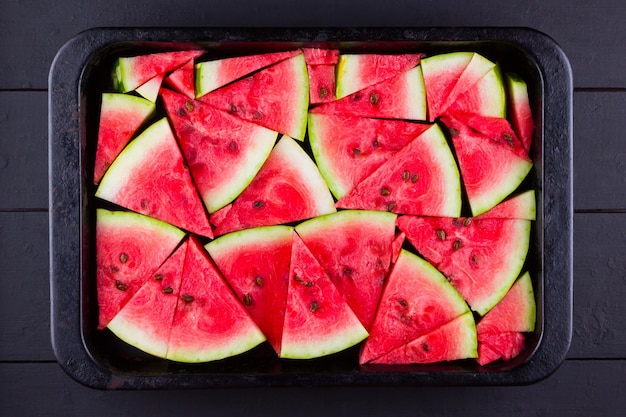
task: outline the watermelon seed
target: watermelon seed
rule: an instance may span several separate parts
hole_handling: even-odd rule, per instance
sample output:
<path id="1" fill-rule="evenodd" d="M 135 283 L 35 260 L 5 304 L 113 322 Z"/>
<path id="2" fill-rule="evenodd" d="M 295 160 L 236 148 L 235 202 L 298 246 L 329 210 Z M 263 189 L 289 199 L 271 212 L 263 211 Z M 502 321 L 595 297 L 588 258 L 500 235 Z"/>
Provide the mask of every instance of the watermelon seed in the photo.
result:
<path id="1" fill-rule="evenodd" d="M 473 266 L 478 266 L 478 259 L 476 255 L 474 254 L 472 254 L 471 258 L 470 256 L 470 261 Z"/>
<path id="2" fill-rule="evenodd" d="M 463 221 L 463 225 L 467 227 L 468 226 L 472 223 L 472 222 L 471 218 L 467 218 Z"/>
<path id="3" fill-rule="evenodd" d="M 314 285 L 314 282 L 312 281 L 307 281 L 305 282 L 299 275 L 295 274 L 294 276 L 294 280 L 299 283 L 307 287 L 310 287 Z"/>
<path id="4" fill-rule="evenodd" d="M 327 91 L 326 87 L 322 86 L 319 90 L 319 97 L 323 99 L 324 98 L 328 95 L 328 89 Z"/>
<path id="5" fill-rule="evenodd" d="M 392 201 L 387 204 L 387 211 L 391 212 L 396 206 L 396 203 L 393 201 Z"/>
<path id="6" fill-rule="evenodd" d="M 451 136 L 456 137 L 457 137 L 461 134 L 460 133 L 457 129 L 453 128 L 449 128 L 449 133 L 450 131 Z"/>
<path id="7" fill-rule="evenodd" d="M 231 102 L 230 107 L 230 112 L 233 113 L 237 112 L 237 107 L 233 104 Z"/>
<path id="8" fill-rule="evenodd" d="M 252 298 L 250 294 L 248 293 L 246 293 L 243 298 L 243 301 L 246 306 L 248 306 L 252 305 Z"/>
<path id="9" fill-rule="evenodd" d="M 405 170 L 402 175 L 403 182 L 404 181 L 408 181 L 408 180 L 410 176 L 410 172 Z"/>
<path id="10" fill-rule="evenodd" d="M 163 279 L 163 275 L 159 273 L 158 275 L 157 273 L 154 277 L 155 280 L 159 281 Z"/>
<path id="11" fill-rule="evenodd" d="M 120 269 L 115 266 L 112 266 L 109 268 L 110 272 L 115 273 L 117 273 L 119 270 Z"/>
<path id="12" fill-rule="evenodd" d="M 125 291 L 127 290 L 127 285 L 118 280 L 116 280 L 116 287 L 118 290 Z"/>
<path id="13" fill-rule="evenodd" d="M 444 241 L 446 238 L 446 234 L 444 230 L 442 229 L 438 229 L 436 232 L 439 239 L 439 240 Z"/>
<path id="14" fill-rule="evenodd" d="M 361 154 L 361 150 L 358 148 L 354 148 L 353 151 L 353 155 L 359 155 Z"/>
<path id="15" fill-rule="evenodd" d="M 388 188 L 384 187 L 383 186 L 380 190 L 380 194 L 384 196 L 386 196 L 390 195 L 390 190 Z"/>
<path id="16" fill-rule="evenodd" d="M 260 209 L 260 208 L 264 207 L 264 202 L 260 200 L 258 200 L 253 203 L 253 207 L 256 209 Z"/>
<path id="17" fill-rule="evenodd" d="M 372 145 L 375 149 L 376 148 L 379 146 L 379 142 L 376 138 L 372 143 Z"/>
<path id="18" fill-rule="evenodd" d="M 424 351 L 427 352 L 429 351 L 429 348 L 427 343 L 422 343 L 422 345 L 421 346 Z"/>
<path id="19" fill-rule="evenodd" d="M 262 287 L 263 285 L 263 280 L 261 276 L 256 276 L 254 280 L 255 285 Z"/>
<path id="20" fill-rule="evenodd" d="M 314 313 L 316 311 L 319 309 L 319 303 L 316 301 L 311 302 L 310 311 Z"/>
<path id="21" fill-rule="evenodd" d="M 419 177 L 419 175 L 417 174 L 413 174 L 410 179 L 412 183 L 416 183 Z"/>
<path id="22" fill-rule="evenodd" d="M 343 272 L 344 274 L 348 276 L 352 276 L 353 272 L 354 272 L 353 269 L 352 269 L 348 267 L 344 267 Z"/>
<path id="23" fill-rule="evenodd" d="M 177 113 L 178 113 L 179 116 L 185 116 L 186 114 L 185 110 L 181 108 L 180 108 Z"/>
<path id="24" fill-rule="evenodd" d="M 403 307 L 408 307 L 408 302 L 404 299 L 399 299 L 397 300 L 398 304 L 399 304 Z"/>
<path id="25" fill-rule="evenodd" d="M 141 208 L 144 210 L 146 210 L 147 209 L 149 205 L 149 201 L 146 199 L 142 199 L 140 203 Z"/>
<path id="26" fill-rule="evenodd" d="M 124 253 L 121 253 L 120 257 L 120 261 L 123 263 L 126 263 L 128 260 L 128 255 Z"/>
<path id="27" fill-rule="evenodd" d="M 359 101 L 362 97 L 362 93 L 356 93 L 352 98 L 353 101 Z"/>
<path id="28" fill-rule="evenodd" d="M 194 301 L 194 297 L 190 295 L 184 294 L 186 295 L 182 295 L 181 298 L 185 303 L 192 303 L 190 302 Z"/>
<path id="29" fill-rule="evenodd" d="M 194 110 L 194 106 L 192 102 L 189 100 L 187 101 L 186 101 L 185 105 L 188 111 L 190 111 L 190 112 Z"/>
<path id="30" fill-rule="evenodd" d="M 228 148 L 230 152 L 235 153 L 238 151 L 238 146 L 237 142 L 233 140 L 234 141 L 230 141 L 228 145 Z"/>
<path id="31" fill-rule="evenodd" d="M 456 240 L 453 245 L 453 248 L 455 251 L 460 249 L 462 246 L 462 242 L 460 240 Z"/>
<path id="32" fill-rule="evenodd" d="M 378 94 L 374 93 L 371 93 L 370 96 L 370 102 L 372 105 L 376 105 L 378 103 L 379 99 L 379 98 Z"/>
<path id="33" fill-rule="evenodd" d="M 162 289 L 163 293 L 168 294 L 169 294 L 173 293 L 173 289 L 170 287 L 166 287 Z"/>
<path id="34" fill-rule="evenodd" d="M 258 120 L 262 119 L 263 115 L 263 113 L 257 110 L 253 114 L 253 118 L 254 120 Z"/>
<path id="35" fill-rule="evenodd" d="M 508 133 L 504 132 L 502 136 L 507 143 L 512 147 L 513 147 L 513 140 L 512 136 Z"/>

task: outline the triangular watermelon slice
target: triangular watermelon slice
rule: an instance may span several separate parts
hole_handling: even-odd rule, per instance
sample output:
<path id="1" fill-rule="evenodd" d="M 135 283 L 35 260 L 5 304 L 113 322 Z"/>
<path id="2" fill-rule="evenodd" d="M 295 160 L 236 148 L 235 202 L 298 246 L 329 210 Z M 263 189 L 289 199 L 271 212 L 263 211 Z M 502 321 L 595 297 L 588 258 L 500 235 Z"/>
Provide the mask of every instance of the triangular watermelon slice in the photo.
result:
<path id="1" fill-rule="evenodd" d="M 357 344 L 367 337 L 368 333 L 345 301 L 326 273 L 296 233 L 293 233 L 293 241 L 285 317 L 280 354 L 281 358 L 306 359 L 323 356 L 341 351 Z"/>
<path id="2" fill-rule="evenodd" d="M 396 215 L 391 213 L 359 210 L 344 210 L 339 212 L 317 217 L 302 223 L 296 227 L 296 231 L 331 279 L 344 299 L 355 313 L 365 328 L 369 329 L 374 318 L 376 309 L 391 262 L 392 243 L 394 238 Z"/>
<path id="3" fill-rule="evenodd" d="M 449 322 L 382 356 L 373 360 L 372 364 L 409 364 L 418 363 L 425 364 L 443 361 L 450 361 L 478 357 L 476 328 L 472 312 L 467 312 Z"/>
<path id="4" fill-rule="evenodd" d="M 309 87 L 307 69 L 302 52 L 295 56 L 263 69 L 247 77 L 234 82 L 200 97 L 201 101 L 226 111 L 236 116 L 258 124 L 287 135 L 298 140 L 303 140 L 305 135 L 309 97 Z"/>
<path id="5" fill-rule="evenodd" d="M 189 169 L 204 203 L 210 213 L 214 212 L 233 201 L 252 180 L 268 157 L 276 141 L 277 133 L 256 124 L 247 122 L 199 101 L 190 99 L 185 96 L 162 88 L 161 94 L 169 119 L 173 126 Z"/>
<path id="6" fill-rule="evenodd" d="M 440 128 L 435 124 L 390 158 L 335 204 L 339 208 L 364 209 L 388 211 L 401 214 L 416 214 L 434 216 L 459 216 L 461 208 L 461 190 L 458 170 L 450 149 Z"/>
<path id="7" fill-rule="evenodd" d="M 291 138 L 283 136 L 279 141 L 255 178 L 233 203 L 211 216 L 211 221 L 216 225 L 215 236 L 247 228 L 288 223 L 302 220 L 336 211 L 331 193 L 314 163 L 299 145 Z"/>
<path id="8" fill-rule="evenodd" d="M 97 209 L 96 216 L 96 260 L 97 294 L 99 310 L 99 329 L 106 327 L 113 318 L 168 257 L 184 236 L 184 232 L 164 222 L 132 212 L 113 212 L 102 209 Z"/>
<path id="9" fill-rule="evenodd" d="M 422 74 L 420 65 L 407 71 L 351 94 L 338 100 L 320 105 L 312 109 L 312 113 L 344 115 L 379 118 L 422 120 L 426 120 L 426 99 Z"/>
<path id="10" fill-rule="evenodd" d="M 154 103 L 156 100 L 164 78 L 164 74 L 159 74 L 135 89 L 137 93 L 146 99 Z"/>
<path id="11" fill-rule="evenodd" d="M 532 142 L 532 136 L 534 128 L 534 123 L 530 106 L 529 96 L 527 84 L 524 80 L 514 73 L 505 73 L 505 81 L 507 97 L 507 106 L 512 125 L 519 139 L 527 152 L 529 152 Z"/>
<path id="12" fill-rule="evenodd" d="M 492 218 L 499 218 L 536 220 L 536 207 L 535 190 L 528 190 L 499 203 L 497 206 L 478 216 L 473 219 Z"/>
<path id="13" fill-rule="evenodd" d="M 119 92 L 128 92 L 134 90 L 149 80 L 159 75 L 162 75 L 172 71 L 183 65 L 190 60 L 197 58 L 205 52 L 201 50 L 191 50 L 187 51 L 166 52 L 127 57 L 118 58 L 114 66 L 113 78 L 114 86 Z"/>
<path id="14" fill-rule="evenodd" d="M 135 211 L 170 223 L 186 230 L 208 237 L 214 237 L 206 213 L 188 170 L 185 166 L 182 155 L 166 118 L 163 118 L 152 125 L 128 145 L 111 166 L 103 178 L 95 194 L 98 197 Z"/>
<path id="15" fill-rule="evenodd" d="M 204 362 L 218 360 L 245 352 L 265 341 L 265 337 L 236 298 L 218 271 L 197 239 L 191 235 L 185 262 L 177 307 L 175 312 L 168 344 L 167 359 L 180 362 Z"/>
<path id="16" fill-rule="evenodd" d="M 155 111 L 155 104 L 145 99 L 127 94 L 106 93 L 102 94 L 98 137 L 98 142 L 96 151 L 94 173 L 94 184 L 98 184 L 110 165 L 132 138 L 140 127 Z"/>
<path id="17" fill-rule="evenodd" d="M 432 126 L 431 125 L 397 120 L 376 119 L 339 115 L 331 115 L 310 113 L 308 126 L 309 138 L 315 160 L 333 195 L 337 198 L 341 198 L 375 170 L 411 141 Z"/>
<path id="18" fill-rule="evenodd" d="M 187 251 L 187 241 L 185 241 L 161 266 L 143 285 L 110 322 L 107 327 L 122 340 L 148 353 L 158 357 L 165 358 L 172 324 L 179 294 L 183 268 Z"/>
<path id="19" fill-rule="evenodd" d="M 397 225 L 417 251 L 442 272 L 465 299 L 472 309 L 481 315 L 485 314 L 502 299 L 519 274 L 524 264 L 529 247 L 531 225 L 529 220 L 511 219 L 485 219 L 402 216 L 397 219 Z"/>
<path id="20" fill-rule="evenodd" d="M 389 276 L 379 304 L 375 319 L 368 338 L 362 348 L 359 360 L 361 364 L 367 363 L 388 353 L 445 324 L 469 311 L 466 303 L 456 290 L 449 283 L 444 276 L 429 263 L 406 250 L 402 250 Z"/>
<path id="21" fill-rule="evenodd" d="M 365 88 L 386 80 L 417 66 L 424 54 L 403 54 L 399 55 L 389 54 L 343 54 L 339 56 L 339 62 L 337 66 L 337 87 L 336 92 L 337 98 L 342 98 Z"/>
<path id="22" fill-rule="evenodd" d="M 219 59 L 200 62 L 195 65 L 196 79 L 196 98 L 201 97 L 212 91 L 261 69 L 293 57 L 301 53 L 300 49 L 290 51 L 278 52 L 236 57 Z"/>
<path id="23" fill-rule="evenodd" d="M 189 60 L 188 62 L 167 76 L 164 81 L 170 87 L 174 90 L 184 95 L 190 99 L 195 99 L 195 69 L 193 60 Z"/>
<path id="24" fill-rule="evenodd" d="M 250 314 L 278 355 L 280 355 L 281 343 L 287 294 L 293 235 L 293 228 L 288 226 L 268 226 L 239 231 L 222 236 L 209 243 L 205 247 L 241 302 Z"/>

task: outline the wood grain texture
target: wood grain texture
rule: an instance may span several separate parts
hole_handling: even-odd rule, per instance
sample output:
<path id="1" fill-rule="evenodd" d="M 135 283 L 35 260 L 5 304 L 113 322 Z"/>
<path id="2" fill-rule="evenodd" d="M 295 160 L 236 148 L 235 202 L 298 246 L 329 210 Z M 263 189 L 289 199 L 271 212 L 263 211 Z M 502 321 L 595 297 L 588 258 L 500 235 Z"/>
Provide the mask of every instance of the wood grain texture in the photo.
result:
<path id="1" fill-rule="evenodd" d="M 26 0 L 18 2 L 3 2 L 0 19 L 3 35 L 0 44 L 0 89 L 46 88 L 47 73 L 55 55 L 65 42 L 80 31 L 94 27 L 106 26 L 227 27 L 255 26 L 262 27 L 313 27 L 396 26 L 419 27 L 446 26 L 526 26 L 545 32 L 560 44 L 573 64 L 575 87 L 626 87 L 625 59 L 622 44 L 626 36 L 626 27 L 623 23 L 626 12 L 626 3 L 620 0 L 600 0 L 593 3 L 583 0 L 570 1 L 565 8 L 560 1 L 529 2 L 522 0 L 501 1 L 491 0 L 460 8 L 457 0 L 429 0 L 418 2 L 407 0 L 381 3 L 375 0 L 353 0 L 341 2 L 321 0 L 314 3 L 301 1 L 274 0 L 241 3 L 224 0 L 212 1 L 210 7 L 190 0 L 175 3 L 163 2 L 113 0 L 94 4 L 77 0 L 64 0 L 61 7 L 51 7 L 45 0 Z"/>
<path id="2" fill-rule="evenodd" d="M 442 417 L 465 416 L 568 416 L 572 417 L 585 416 L 622 417 L 626 412 L 626 361 L 567 361 L 549 378 L 532 386 L 512 387 L 435 387 L 313 388 L 268 388 L 225 390 L 199 390 L 120 392 L 102 392 L 83 387 L 66 376 L 56 364 L 0 364 L 0 402 L 4 417 L 50 415 L 77 416 L 126 416 L 141 417 L 193 415 L 248 417 L 256 415 L 314 417 L 322 415 L 397 416 L 432 415 Z M 33 401 L 34 392 L 39 400 Z"/>

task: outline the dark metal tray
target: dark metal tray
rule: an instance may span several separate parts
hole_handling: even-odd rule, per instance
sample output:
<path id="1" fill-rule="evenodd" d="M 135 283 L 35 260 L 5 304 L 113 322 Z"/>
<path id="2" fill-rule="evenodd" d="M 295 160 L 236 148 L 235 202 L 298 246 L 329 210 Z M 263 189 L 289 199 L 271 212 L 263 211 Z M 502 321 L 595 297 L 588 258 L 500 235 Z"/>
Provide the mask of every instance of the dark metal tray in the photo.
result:
<path id="1" fill-rule="evenodd" d="M 334 385 L 502 385 L 533 383 L 550 375 L 564 359 L 571 340 L 572 316 L 572 233 L 573 228 L 572 181 L 572 79 L 568 60 L 555 42 L 544 34 L 526 28 L 405 28 L 299 29 L 105 28 L 86 31 L 71 39 L 58 53 L 50 69 L 49 84 L 50 278 L 52 343 L 59 364 L 71 377 L 88 386 L 103 389 L 189 388 L 237 386 Z M 533 279 L 537 308 L 536 331 L 527 336 L 527 349 L 511 362 L 482 367 L 471 360 L 429 365 L 391 366 L 359 366 L 357 347 L 325 358 L 306 361 L 278 360 L 267 343 L 241 356 L 213 363 L 197 364 L 175 363 L 147 355 L 120 341 L 110 332 L 97 330 L 97 306 L 95 284 L 95 206 L 92 179 L 100 93 L 110 89 L 110 66 L 118 56 L 201 47 L 216 57 L 291 49 L 303 46 L 337 48 L 344 52 L 424 52 L 429 54 L 460 50 L 476 51 L 499 63 L 505 71 L 515 71 L 527 81 L 536 125 L 531 152 L 534 167 L 527 181 L 537 192 L 537 221 L 533 222 L 530 250 L 526 266 Z"/>

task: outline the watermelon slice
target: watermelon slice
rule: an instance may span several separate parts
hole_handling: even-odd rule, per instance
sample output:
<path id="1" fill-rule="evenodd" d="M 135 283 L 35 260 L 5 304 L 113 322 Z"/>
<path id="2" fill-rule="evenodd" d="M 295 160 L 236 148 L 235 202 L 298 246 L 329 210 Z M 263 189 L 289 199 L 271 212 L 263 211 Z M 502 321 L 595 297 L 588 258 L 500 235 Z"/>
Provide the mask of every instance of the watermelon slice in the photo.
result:
<path id="1" fill-rule="evenodd" d="M 444 115 L 441 119 L 450 130 L 463 181 L 473 216 L 481 214 L 497 205 L 511 193 L 516 190 L 532 168 L 532 163 L 517 140 L 505 119 L 480 117 L 474 115 L 468 116 L 457 115 L 453 117 Z M 477 131 L 473 128 L 468 126 L 468 122 L 477 124 L 476 120 L 486 120 L 485 124 L 479 128 L 490 133 L 486 134 Z M 463 117 L 464 121 L 458 120 Z"/>
<path id="2" fill-rule="evenodd" d="M 497 65 L 490 70 L 477 82 L 463 93 L 456 97 L 444 114 L 453 114 L 462 112 L 476 114 L 484 116 L 503 118 L 506 116 L 506 98 L 500 69 Z"/>
<path id="3" fill-rule="evenodd" d="M 286 226 L 268 226 L 239 231 L 222 236 L 209 243 L 205 247 L 235 292 L 240 301 L 248 311 L 278 355 L 280 355 L 281 343 L 285 311 L 293 235 L 293 228 Z"/>
<path id="4" fill-rule="evenodd" d="M 218 271 L 197 239 L 191 236 L 183 270 L 179 296 L 168 344 L 167 359 L 180 362 L 204 362 L 218 360 L 245 352 L 265 341 L 265 337 L 236 298 Z"/>
<path id="5" fill-rule="evenodd" d="M 173 251 L 185 235 L 182 231 L 164 222 L 131 212 L 113 212 L 102 209 L 96 209 L 96 260 L 97 294 L 99 309 L 99 329 L 106 327 L 113 318 L 152 275 Z"/>
<path id="6" fill-rule="evenodd" d="M 480 215 L 475 217 L 475 219 L 490 218 L 500 218 L 517 219 L 536 220 L 536 203 L 534 190 L 528 190 L 504 201 L 488 211 Z"/>
<path id="7" fill-rule="evenodd" d="M 424 260 L 406 250 L 402 250 L 388 278 L 387 283 L 383 292 L 370 334 L 362 348 L 359 360 L 361 364 L 367 363 L 384 355 L 398 348 L 468 312 L 467 304 L 441 273 L 430 264 Z"/>
<path id="8" fill-rule="evenodd" d="M 149 127 L 126 148 L 113 163 L 103 178 L 96 192 L 95 196 L 135 211 L 165 221 L 189 231 L 212 238 L 213 234 L 205 211 L 171 130 L 167 119 L 163 118 Z"/>
<path id="9" fill-rule="evenodd" d="M 132 138 L 141 126 L 155 111 L 155 104 L 142 98 L 126 94 L 104 93 L 102 95 L 98 136 L 98 143 L 96 151 L 94 173 L 94 184 L 98 184 L 110 165 Z"/>
<path id="10" fill-rule="evenodd" d="M 214 212 L 233 201 L 253 179 L 269 155 L 276 141 L 277 133 L 258 125 L 244 121 L 196 100 L 190 100 L 185 96 L 163 88 L 161 94 L 169 119 L 173 126 L 190 171 L 203 201 L 209 212 Z"/>
<path id="11" fill-rule="evenodd" d="M 391 260 L 392 242 L 394 238 L 396 215 L 384 212 L 345 210 L 308 220 L 295 227 L 296 231 L 323 268 L 348 304 L 366 329 L 370 328 L 390 265 Z"/>
<path id="12" fill-rule="evenodd" d="M 156 100 L 164 78 L 164 74 L 159 74 L 138 87 L 134 90 L 140 95 L 146 99 L 154 103 Z"/>
<path id="13" fill-rule="evenodd" d="M 426 120 L 426 100 L 421 69 L 418 65 L 414 68 L 349 95 L 338 100 L 320 105 L 311 110 L 312 113 L 347 115 L 366 117 L 399 119 L 420 120 Z"/>
<path id="14" fill-rule="evenodd" d="M 476 328 L 472 312 L 467 312 L 432 331 L 380 357 L 375 359 L 370 363 L 381 364 L 406 364 L 419 363 L 424 364 L 445 361 L 450 361 L 478 357 Z"/>
<path id="15" fill-rule="evenodd" d="M 461 196 L 459 174 L 454 158 L 443 134 L 437 124 L 432 126 L 390 158 L 335 204 L 339 208 L 364 209 L 388 211 L 396 213 L 454 217 L 460 215 L 461 205 Z"/>
<path id="16" fill-rule="evenodd" d="M 114 66 L 113 76 L 114 88 L 121 92 L 128 92 L 134 90 L 149 80 L 159 75 L 162 75 L 172 71 L 185 64 L 185 63 L 198 57 L 205 52 L 201 50 L 192 50 L 188 51 L 182 51 L 158 53 L 129 57 L 118 58 Z"/>
<path id="17" fill-rule="evenodd" d="M 293 241 L 285 317 L 280 354 L 281 358 L 300 359 L 306 359 L 328 355 L 344 350 L 359 343 L 369 335 L 356 316 L 342 298 L 339 292 L 323 269 L 296 233 L 293 233 Z"/>
<path id="18" fill-rule="evenodd" d="M 521 271 L 529 249 L 530 233 L 530 221 L 517 219 L 478 219 L 464 218 L 457 219 L 432 217 L 402 216 L 397 219 L 398 228 L 405 233 L 408 240 L 428 261 L 440 270 L 463 296 L 473 310 L 482 316 L 502 299 Z"/>
<path id="19" fill-rule="evenodd" d="M 398 55 L 376 54 L 343 54 L 339 56 L 339 62 L 337 66 L 337 85 L 336 94 L 338 98 L 343 98 L 365 88 L 386 80 L 417 66 L 424 54 L 406 54 Z"/>
<path id="20" fill-rule="evenodd" d="M 514 130 L 526 151 L 529 152 L 531 147 L 534 124 L 529 99 L 528 89 L 525 81 L 515 74 L 511 73 L 505 73 L 505 82 L 507 94 L 507 102 L 508 110 Z"/>
<path id="21" fill-rule="evenodd" d="M 202 96 L 200 100 L 246 120 L 253 122 L 300 140 L 304 139 L 306 129 L 307 111 L 309 100 L 309 91 L 308 76 L 303 54 L 299 53 L 291 58 L 287 59 L 257 72 L 247 77 Z"/>
<path id="22" fill-rule="evenodd" d="M 165 83 L 174 90 L 184 95 L 190 99 L 195 99 L 195 74 L 194 61 L 190 59 L 188 62 L 170 74 L 165 79 Z"/>
<path id="23" fill-rule="evenodd" d="M 305 62 L 309 65 L 336 65 L 339 61 L 339 50 L 334 49 L 314 48 L 303 48 L 302 50 L 304 54 Z"/>
<path id="24" fill-rule="evenodd" d="M 307 65 L 309 80 L 309 96 L 310 104 L 312 105 L 329 102 L 336 100 L 335 91 L 335 65 Z"/>
<path id="25" fill-rule="evenodd" d="M 110 322 L 107 327 L 122 340 L 148 353 L 158 357 L 165 358 L 167 354 L 167 347 L 178 298 L 188 243 L 185 241 L 140 288 L 136 293 Z"/>
<path id="26" fill-rule="evenodd" d="M 260 69 L 264 68 L 279 62 L 293 57 L 299 54 L 300 50 L 292 50 L 294 51 L 279 52 L 219 59 L 210 61 L 199 62 L 195 66 L 196 99 L 208 93 Z"/>
<path id="27" fill-rule="evenodd" d="M 216 225 L 215 236 L 247 228 L 288 223 L 302 220 L 336 211 L 331 194 L 313 161 L 293 139 L 283 136 L 276 145 L 265 163 L 255 178 L 233 203 L 211 216 L 211 221 Z"/>
<path id="28" fill-rule="evenodd" d="M 336 198 L 340 199 L 393 155 L 415 138 L 431 127 L 431 125 L 395 120 L 374 119 L 340 115 L 331 115 L 310 113 L 308 126 L 309 138 L 315 160 L 332 193 Z"/>

